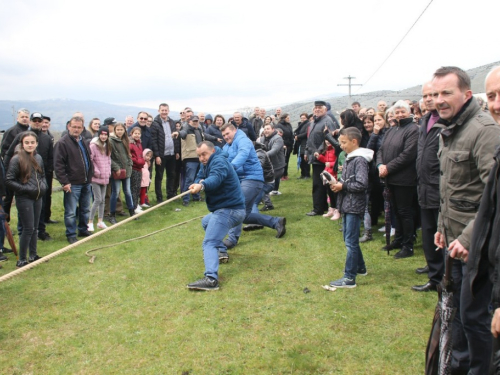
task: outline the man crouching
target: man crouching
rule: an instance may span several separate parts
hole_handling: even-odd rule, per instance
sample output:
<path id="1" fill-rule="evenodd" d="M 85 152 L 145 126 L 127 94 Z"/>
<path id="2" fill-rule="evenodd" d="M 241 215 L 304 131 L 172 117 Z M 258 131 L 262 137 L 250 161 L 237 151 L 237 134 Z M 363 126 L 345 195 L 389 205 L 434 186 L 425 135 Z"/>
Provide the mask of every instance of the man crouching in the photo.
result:
<path id="1" fill-rule="evenodd" d="M 201 165 L 194 184 L 189 186 L 192 195 L 205 190 L 207 208 L 211 212 L 202 219 L 202 226 L 205 231 L 205 237 L 202 244 L 204 256 L 205 270 L 205 277 L 186 286 L 192 290 L 219 290 L 219 285 L 218 281 L 219 251 L 227 256 L 221 256 L 221 260 L 228 260 L 226 247 L 222 242 L 230 229 L 241 224 L 246 217 L 245 202 L 240 186 L 239 178 L 228 160 L 226 155 L 220 148 L 214 146 L 210 141 L 203 141 L 198 144 L 196 151 Z"/>

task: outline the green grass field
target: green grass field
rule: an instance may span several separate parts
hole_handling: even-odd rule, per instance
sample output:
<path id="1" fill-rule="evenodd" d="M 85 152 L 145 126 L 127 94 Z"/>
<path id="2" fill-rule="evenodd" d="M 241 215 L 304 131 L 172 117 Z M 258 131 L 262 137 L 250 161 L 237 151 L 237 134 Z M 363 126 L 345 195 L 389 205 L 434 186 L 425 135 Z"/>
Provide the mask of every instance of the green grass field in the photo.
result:
<path id="1" fill-rule="evenodd" d="M 84 253 L 89 249 L 142 235 L 207 213 L 206 204 L 196 202 L 184 208 L 178 200 L 0 284 L 2 320 L 0 326 L 0 373 L 5 374 L 423 374 L 425 349 L 438 294 L 411 292 L 411 285 L 425 283 L 427 277 L 415 275 L 414 269 L 426 264 L 419 241 L 413 258 L 397 260 L 380 250 L 386 241 L 374 227 L 375 240 L 362 245 L 368 271 L 368 276 L 357 278 L 357 289 L 326 291 L 320 287 L 342 276 L 346 251 L 338 224 L 322 217 L 309 217 L 304 214 L 312 208 L 311 181 L 295 180 L 299 173 L 293 168 L 289 180 L 281 183 L 282 196 L 272 197 L 276 208 L 269 214 L 287 217 L 287 232 L 284 238 L 276 239 L 274 230 L 267 229 L 243 234 L 238 246 L 230 252 L 230 262 L 220 266 L 221 290 L 213 292 L 189 292 L 185 285 L 203 276 L 202 241 L 204 235 L 199 219 L 144 239 L 95 252 L 98 259 L 91 265 Z M 55 240 L 51 242 L 39 242 L 39 255 L 46 255 L 67 245 L 62 222 L 62 193 L 54 193 L 53 217 L 61 222 L 46 229 Z M 13 254 L 0 271 L 1 276 L 15 269 L 15 260 Z"/>

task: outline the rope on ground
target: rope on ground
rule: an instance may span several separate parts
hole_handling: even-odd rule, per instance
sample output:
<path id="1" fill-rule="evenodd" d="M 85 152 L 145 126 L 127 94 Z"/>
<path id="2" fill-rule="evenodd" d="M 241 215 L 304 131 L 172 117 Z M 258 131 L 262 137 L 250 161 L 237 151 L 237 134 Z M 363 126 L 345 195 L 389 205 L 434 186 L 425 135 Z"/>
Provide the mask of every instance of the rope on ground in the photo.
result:
<path id="1" fill-rule="evenodd" d="M 202 218 L 204 216 L 200 216 L 193 218 L 183 222 L 178 223 L 162 229 L 152 232 L 142 236 L 133 238 L 116 243 L 111 244 L 94 248 L 89 250 L 84 254 L 89 257 L 90 257 L 89 262 L 93 264 L 96 258 L 96 255 L 90 255 L 89 253 L 102 249 L 113 247 L 119 245 L 138 240 L 154 235 L 161 232 L 178 226 L 183 225 L 192 221 Z"/>
<path id="2" fill-rule="evenodd" d="M 147 210 L 141 212 L 107 228 L 101 231 L 97 232 L 90 236 L 82 239 L 73 244 L 71 244 L 63 248 L 45 256 L 36 261 L 32 262 L 25 266 L 17 269 L 11 272 L 0 277 L 0 283 L 16 276 L 41 264 L 55 257 L 95 238 L 137 218 L 145 214 L 153 211 L 167 204 L 184 196 L 185 195 L 190 194 L 190 190 L 183 193 L 154 206 Z"/>

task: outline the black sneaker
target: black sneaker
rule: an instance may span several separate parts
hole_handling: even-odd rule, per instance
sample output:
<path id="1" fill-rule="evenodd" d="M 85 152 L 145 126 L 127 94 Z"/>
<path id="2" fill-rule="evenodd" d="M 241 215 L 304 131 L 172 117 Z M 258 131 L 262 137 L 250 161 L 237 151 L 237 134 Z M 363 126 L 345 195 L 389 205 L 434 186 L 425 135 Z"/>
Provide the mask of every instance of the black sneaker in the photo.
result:
<path id="1" fill-rule="evenodd" d="M 92 233 L 87 230 L 83 230 L 85 231 L 79 231 L 78 236 L 79 237 L 87 237 L 92 235 Z"/>
<path id="2" fill-rule="evenodd" d="M 8 260 L 8 258 L 4 255 L 1 253 L 0 254 L 0 262 L 3 262 Z"/>
<path id="3" fill-rule="evenodd" d="M 227 252 L 223 252 L 219 251 L 218 254 L 219 259 L 219 263 L 228 263 L 229 259 L 229 256 Z"/>
<path id="4" fill-rule="evenodd" d="M 21 268 L 29 264 L 27 260 L 18 260 L 16 264 L 17 269 L 18 268 Z"/>
<path id="5" fill-rule="evenodd" d="M 51 236 L 46 232 L 44 233 L 39 233 L 38 235 L 38 239 L 44 241 L 49 241 L 53 240 Z"/>
<path id="6" fill-rule="evenodd" d="M 218 290 L 219 288 L 218 280 L 210 277 L 204 277 L 204 278 L 187 285 L 187 288 L 191 290 L 202 290 L 207 291 Z"/>
<path id="7" fill-rule="evenodd" d="M 183 201 L 182 205 L 185 207 L 189 206 L 189 202 L 187 201 Z"/>
<path id="8" fill-rule="evenodd" d="M 37 255 L 33 256 L 35 257 L 30 257 L 29 260 L 30 263 L 38 260 L 42 258 L 43 257 L 41 257 Z"/>
<path id="9" fill-rule="evenodd" d="M 224 241 L 223 239 L 223 244 L 225 245 L 227 249 L 231 249 L 235 247 L 236 245 L 229 241 L 230 240 L 225 239 Z"/>
<path id="10" fill-rule="evenodd" d="M 395 259 L 399 259 L 411 257 L 414 255 L 413 249 L 405 246 L 398 252 L 394 256 Z"/>
<path id="11" fill-rule="evenodd" d="M 67 237 L 68 242 L 71 244 L 73 244 L 77 242 L 79 240 L 75 237 Z"/>
<path id="12" fill-rule="evenodd" d="M 8 248 L 5 248 L 4 246 L 4 248 L 0 250 L 1 253 L 13 253 L 13 250 Z"/>
<path id="13" fill-rule="evenodd" d="M 276 228 L 275 228 L 277 232 L 276 237 L 276 238 L 280 238 L 284 236 L 286 232 L 286 218 L 282 217 L 280 218 L 279 219 Z"/>

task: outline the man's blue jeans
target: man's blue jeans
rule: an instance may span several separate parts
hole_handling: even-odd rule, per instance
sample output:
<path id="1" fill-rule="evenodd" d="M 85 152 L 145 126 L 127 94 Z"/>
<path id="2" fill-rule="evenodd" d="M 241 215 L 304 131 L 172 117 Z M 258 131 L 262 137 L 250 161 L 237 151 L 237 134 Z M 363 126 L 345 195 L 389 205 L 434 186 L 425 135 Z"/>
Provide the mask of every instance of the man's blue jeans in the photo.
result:
<path id="1" fill-rule="evenodd" d="M 258 205 L 261 200 L 263 199 L 264 195 L 269 193 L 274 190 L 274 182 L 270 182 L 272 183 L 264 183 L 263 187 L 261 191 L 257 196 L 257 197 L 252 207 L 252 213 L 256 213 L 256 214 L 260 213 L 258 209 Z"/>
<path id="2" fill-rule="evenodd" d="M 131 193 L 130 184 L 130 177 L 122 180 L 116 180 L 111 178 L 110 181 L 111 186 L 110 207 L 110 213 L 115 213 L 116 209 L 117 199 L 119 195 L 121 187 L 123 187 L 124 194 L 126 199 L 126 203 L 129 210 L 134 209 L 134 205 Z"/>
<path id="3" fill-rule="evenodd" d="M 359 236 L 361 217 L 361 215 L 345 213 L 343 219 L 343 229 L 344 241 L 347 249 L 347 253 L 345 266 L 344 277 L 355 280 L 356 279 L 357 271 L 366 268 L 365 264 L 359 244 Z"/>
<path id="4" fill-rule="evenodd" d="M 182 188 L 182 192 L 184 192 L 188 190 L 190 185 L 193 184 L 196 178 L 197 173 L 199 166 L 199 162 L 186 162 L 184 168 L 185 172 L 184 181 Z M 183 201 L 189 203 L 190 199 L 189 194 L 183 196 Z M 198 200 L 200 199 L 200 195 L 198 194 L 192 194 L 193 201 L 194 200 Z"/>
<path id="5" fill-rule="evenodd" d="M 244 209 L 219 209 L 205 216 L 202 220 L 202 226 L 205 231 L 205 237 L 202 244 L 203 249 L 205 268 L 205 275 L 213 278 L 218 279 L 218 272 L 219 262 L 218 251 L 227 251 L 222 241 L 230 229 L 242 223 L 245 217 L 246 213 Z"/>
<path id="6" fill-rule="evenodd" d="M 78 231 L 81 232 L 87 231 L 87 225 L 89 218 L 91 194 L 91 184 L 83 184 L 81 185 L 71 185 L 71 192 L 65 193 L 63 201 L 64 205 L 64 220 L 66 228 L 66 237 L 76 237 L 76 231 L 77 227 L 76 218 L 77 205 L 79 207 L 78 212 L 79 217 L 78 226 Z"/>
<path id="7" fill-rule="evenodd" d="M 252 213 L 252 208 L 257 197 L 262 190 L 264 183 L 263 181 L 251 180 L 243 180 L 240 185 L 245 199 L 246 213 L 246 217 L 243 222 L 246 224 L 256 224 L 271 228 L 275 228 L 280 218 L 259 214 L 261 213 Z M 229 231 L 228 241 L 236 245 L 241 234 L 242 226 L 241 224 Z"/>

